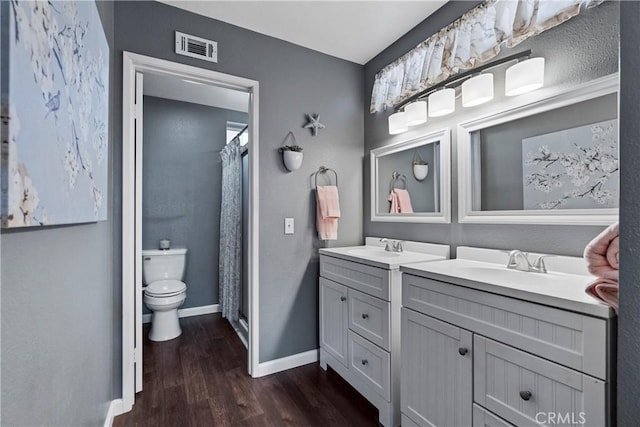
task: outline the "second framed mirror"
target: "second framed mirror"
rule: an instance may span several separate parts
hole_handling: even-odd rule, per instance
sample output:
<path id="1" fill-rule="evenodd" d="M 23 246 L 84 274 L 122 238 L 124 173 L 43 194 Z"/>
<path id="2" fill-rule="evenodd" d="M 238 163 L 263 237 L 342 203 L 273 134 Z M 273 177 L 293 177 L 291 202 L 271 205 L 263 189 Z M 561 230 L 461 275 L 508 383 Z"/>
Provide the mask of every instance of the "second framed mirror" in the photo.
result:
<path id="1" fill-rule="evenodd" d="M 450 128 L 441 130 L 377 149 L 371 151 L 371 221 L 392 222 L 450 223 L 451 216 L 450 205 Z"/>

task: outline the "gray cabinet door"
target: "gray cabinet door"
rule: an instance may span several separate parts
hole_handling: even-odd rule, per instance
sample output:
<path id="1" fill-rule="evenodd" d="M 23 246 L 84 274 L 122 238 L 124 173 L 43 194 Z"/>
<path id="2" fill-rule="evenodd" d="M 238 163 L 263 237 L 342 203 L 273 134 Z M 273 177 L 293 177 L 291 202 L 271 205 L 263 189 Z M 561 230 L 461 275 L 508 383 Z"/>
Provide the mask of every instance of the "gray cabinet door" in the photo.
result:
<path id="1" fill-rule="evenodd" d="M 401 411 L 419 425 L 443 427 L 452 426 L 470 426 L 472 422 L 472 333 L 462 329 L 402 307 L 401 340 L 402 344 L 401 389 Z"/>
<path id="2" fill-rule="evenodd" d="M 347 287 L 321 277 L 320 280 L 320 346 L 330 354 L 340 361 L 345 367 L 348 366 L 348 312 Z"/>

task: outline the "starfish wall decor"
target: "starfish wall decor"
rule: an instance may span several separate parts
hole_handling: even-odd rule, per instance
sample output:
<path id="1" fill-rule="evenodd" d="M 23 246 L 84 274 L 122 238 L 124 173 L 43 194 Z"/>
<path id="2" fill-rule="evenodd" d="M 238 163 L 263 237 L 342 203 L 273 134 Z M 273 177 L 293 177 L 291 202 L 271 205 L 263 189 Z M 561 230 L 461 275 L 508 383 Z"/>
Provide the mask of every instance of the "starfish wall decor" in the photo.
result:
<path id="1" fill-rule="evenodd" d="M 319 129 L 324 129 L 325 127 L 326 126 L 319 122 L 319 114 L 306 114 L 306 116 L 309 122 L 303 126 L 303 128 L 312 130 L 312 135 L 317 137 L 317 133 Z"/>

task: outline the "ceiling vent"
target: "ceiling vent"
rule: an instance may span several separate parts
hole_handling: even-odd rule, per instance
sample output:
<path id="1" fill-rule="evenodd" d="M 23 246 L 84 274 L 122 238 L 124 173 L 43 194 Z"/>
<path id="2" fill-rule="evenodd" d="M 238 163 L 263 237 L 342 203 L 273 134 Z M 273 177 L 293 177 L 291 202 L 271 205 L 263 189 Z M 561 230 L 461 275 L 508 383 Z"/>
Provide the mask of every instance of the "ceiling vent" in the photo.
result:
<path id="1" fill-rule="evenodd" d="M 176 31 L 175 34 L 175 52 L 178 54 L 205 60 L 211 62 L 217 62 L 217 42 L 190 35 Z"/>

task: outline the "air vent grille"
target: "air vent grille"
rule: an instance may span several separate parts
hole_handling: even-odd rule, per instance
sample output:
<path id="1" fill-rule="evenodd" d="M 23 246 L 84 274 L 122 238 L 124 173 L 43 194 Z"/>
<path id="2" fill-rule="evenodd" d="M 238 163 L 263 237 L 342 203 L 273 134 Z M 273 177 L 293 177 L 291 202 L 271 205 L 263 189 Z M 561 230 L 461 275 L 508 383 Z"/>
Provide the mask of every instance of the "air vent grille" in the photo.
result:
<path id="1" fill-rule="evenodd" d="M 212 62 L 217 62 L 217 42 L 190 35 L 176 31 L 175 34 L 175 52 L 178 54 L 201 59 Z"/>

